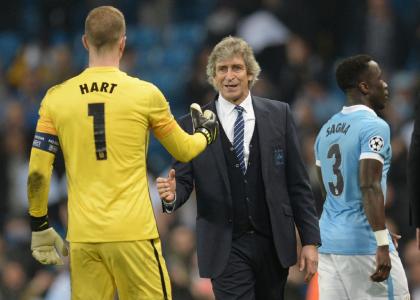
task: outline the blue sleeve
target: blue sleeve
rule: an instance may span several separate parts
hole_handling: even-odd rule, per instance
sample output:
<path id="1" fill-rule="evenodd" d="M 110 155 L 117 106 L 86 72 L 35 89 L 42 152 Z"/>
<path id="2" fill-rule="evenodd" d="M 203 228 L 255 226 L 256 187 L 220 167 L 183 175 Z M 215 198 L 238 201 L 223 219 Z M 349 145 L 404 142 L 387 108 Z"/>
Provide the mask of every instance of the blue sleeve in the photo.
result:
<path id="1" fill-rule="evenodd" d="M 361 150 L 361 154 L 360 158 L 382 158 L 382 160 L 390 156 L 391 152 L 390 130 L 389 125 L 384 121 L 380 119 L 372 121 L 366 122 L 363 127 L 360 137 Z"/>

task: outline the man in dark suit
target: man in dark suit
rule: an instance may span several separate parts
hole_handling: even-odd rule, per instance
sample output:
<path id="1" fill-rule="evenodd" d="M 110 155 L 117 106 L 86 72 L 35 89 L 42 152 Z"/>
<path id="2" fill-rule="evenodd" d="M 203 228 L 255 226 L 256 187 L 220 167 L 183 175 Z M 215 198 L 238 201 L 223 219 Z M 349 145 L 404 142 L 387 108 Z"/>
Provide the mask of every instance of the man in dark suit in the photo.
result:
<path id="1" fill-rule="evenodd" d="M 420 116 L 420 92 L 417 96 L 417 101 L 415 109 L 414 131 L 413 131 L 408 160 L 408 177 L 407 175 L 409 192 L 410 202 L 410 211 L 411 215 L 410 218 L 411 224 L 416 227 L 416 233 L 417 247 L 420 251 L 420 183 Z"/>
<path id="2" fill-rule="evenodd" d="M 299 259 L 300 271 L 306 270 L 305 280 L 309 280 L 317 270 L 318 253 L 316 248 L 321 242 L 315 206 L 306 171 L 298 147 L 298 140 L 289 106 L 282 102 L 265 99 L 251 95 L 250 89 L 257 79 L 260 72 L 260 68 L 249 45 L 241 38 L 227 37 L 216 45 L 209 57 L 207 71 L 209 81 L 219 93 L 217 99 L 204 107 L 216 113 L 221 125 L 220 135 L 208 149 L 189 163 L 175 163 L 167 178 L 157 178 L 157 185 L 165 212 L 172 212 L 186 202 L 195 186 L 197 199 L 197 250 L 199 270 L 202 277 L 211 278 L 216 299 L 248 299 L 275 300 L 282 299 L 289 268 L 297 262 L 295 223 L 303 246 Z M 193 131 L 195 115 L 181 119 L 181 126 L 187 131 Z"/>

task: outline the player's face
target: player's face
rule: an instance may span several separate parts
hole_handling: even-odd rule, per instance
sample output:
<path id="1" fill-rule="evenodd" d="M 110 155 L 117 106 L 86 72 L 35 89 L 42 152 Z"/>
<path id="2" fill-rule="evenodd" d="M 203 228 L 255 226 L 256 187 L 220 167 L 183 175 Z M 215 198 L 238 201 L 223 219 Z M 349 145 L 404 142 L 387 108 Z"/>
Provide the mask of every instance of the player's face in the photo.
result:
<path id="1" fill-rule="evenodd" d="M 244 60 L 241 56 L 234 56 L 234 57 L 223 60 L 216 63 L 216 68 L 214 80 L 214 83 L 221 95 L 227 100 L 235 104 L 239 104 L 246 98 L 249 93 L 249 82 L 253 77 L 247 73 L 247 69 Z"/>
<path id="2" fill-rule="evenodd" d="M 373 109 L 376 110 L 382 110 L 385 106 L 386 103 L 389 99 L 389 95 L 388 86 L 386 82 L 382 78 L 382 72 L 378 64 L 374 61 L 370 61 L 369 66 L 368 77 L 367 82 L 369 86 L 369 99 Z"/>

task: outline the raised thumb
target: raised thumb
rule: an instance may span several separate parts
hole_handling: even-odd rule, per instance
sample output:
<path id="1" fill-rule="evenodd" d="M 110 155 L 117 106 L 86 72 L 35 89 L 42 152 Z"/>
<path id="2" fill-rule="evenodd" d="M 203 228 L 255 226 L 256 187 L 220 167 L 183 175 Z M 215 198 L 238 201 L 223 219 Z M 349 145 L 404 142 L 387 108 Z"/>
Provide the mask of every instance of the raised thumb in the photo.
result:
<path id="1" fill-rule="evenodd" d="M 169 171 L 168 178 L 170 179 L 174 179 L 175 177 L 175 171 L 176 170 L 172 169 Z"/>

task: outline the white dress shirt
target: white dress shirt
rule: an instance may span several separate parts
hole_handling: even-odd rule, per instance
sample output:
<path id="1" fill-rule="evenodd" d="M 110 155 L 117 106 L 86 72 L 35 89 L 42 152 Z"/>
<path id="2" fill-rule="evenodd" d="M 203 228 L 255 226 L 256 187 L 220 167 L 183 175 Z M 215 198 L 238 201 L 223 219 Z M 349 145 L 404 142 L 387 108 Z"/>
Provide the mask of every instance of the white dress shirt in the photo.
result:
<path id="1" fill-rule="evenodd" d="M 218 116 L 219 121 L 222 126 L 224 131 L 228 138 L 233 145 L 234 131 L 234 124 L 236 120 L 238 113 L 235 109 L 236 105 L 232 103 L 225 99 L 219 94 L 218 102 L 216 100 L 216 108 Z M 255 126 L 255 116 L 253 108 L 251 94 L 249 93 L 245 100 L 239 105 L 244 108 L 243 116 L 244 120 L 244 158 L 245 166 L 247 167 L 249 158 L 250 148 L 250 144 L 254 130 Z"/>
<path id="2" fill-rule="evenodd" d="M 236 120 L 238 112 L 234 109 L 236 105 L 230 102 L 225 99 L 219 94 L 218 102 L 216 100 L 216 108 L 218 116 L 219 124 L 221 124 L 225 133 L 232 145 L 233 144 L 234 132 L 234 124 Z M 239 105 L 244 108 L 243 116 L 244 120 L 244 158 L 245 166 L 247 167 L 249 158 L 250 148 L 250 141 L 251 141 L 255 126 L 255 116 L 253 108 L 251 94 L 249 93 L 245 100 Z M 170 203 L 163 201 L 163 205 L 166 213 L 172 213 L 175 205 L 176 199 L 176 193 L 174 200 Z"/>

